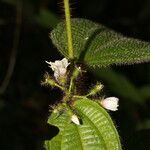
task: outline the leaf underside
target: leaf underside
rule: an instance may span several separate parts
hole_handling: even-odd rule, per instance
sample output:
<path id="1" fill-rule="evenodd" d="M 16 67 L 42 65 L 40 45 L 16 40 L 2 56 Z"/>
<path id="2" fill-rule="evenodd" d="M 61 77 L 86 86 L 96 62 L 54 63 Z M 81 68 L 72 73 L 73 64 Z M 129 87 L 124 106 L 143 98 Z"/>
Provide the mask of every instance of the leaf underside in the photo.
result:
<path id="1" fill-rule="evenodd" d="M 78 117 L 79 118 L 81 119 L 81 125 L 77 125 L 71 122 L 71 120 L 67 112 L 67 110 L 60 114 L 58 113 L 52 113 L 48 121 L 49 123 L 59 127 L 60 131 L 60 133 L 50 141 L 45 141 L 45 146 L 47 150 L 121 150 L 120 142 L 119 139 L 118 134 L 115 128 L 111 119 L 105 110 L 98 104 L 97 103 L 90 100 L 84 99 L 80 99 L 75 102 L 74 107 Z"/>
<path id="2" fill-rule="evenodd" d="M 131 38 L 124 37 L 123 35 L 115 32 L 101 25 L 85 19 L 81 19 L 77 18 L 76 19 L 72 19 L 72 30 L 73 38 L 74 56 L 77 60 L 85 63 L 90 66 L 97 66 L 101 67 L 108 66 L 114 64 L 130 64 L 146 62 L 150 60 L 150 43 Z M 67 37 L 65 24 L 66 23 L 63 22 L 59 23 L 55 29 L 51 32 L 50 37 L 51 38 L 53 43 L 62 54 L 67 58 L 69 58 L 68 52 L 67 41 Z"/>

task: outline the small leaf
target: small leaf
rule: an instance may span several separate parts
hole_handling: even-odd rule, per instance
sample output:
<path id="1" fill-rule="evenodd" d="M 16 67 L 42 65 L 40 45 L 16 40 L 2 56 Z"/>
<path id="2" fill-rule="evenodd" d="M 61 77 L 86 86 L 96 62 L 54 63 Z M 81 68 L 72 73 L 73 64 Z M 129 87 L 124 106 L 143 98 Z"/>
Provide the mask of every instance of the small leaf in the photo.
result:
<path id="1" fill-rule="evenodd" d="M 132 64 L 137 63 L 146 62 L 150 60 L 150 45 L 148 42 L 144 42 L 136 39 L 124 37 L 124 36 L 109 29 L 99 24 L 94 23 L 91 21 L 84 19 L 72 19 L 73 44 L 75 57 L 77 60 L 84 61 L 87 65 L 92 66 L 100 66 L 98 67 L 108 66 L 114 64 Z M 58 25 L 51 33 L 50 37 L 51 37 L 53 43 L 63 55 L 67 58 L 68 58 L 67 41 L 66 30 L 64 22 L 62 22 L 58 24 Z"/>
<path id="2" fill-rule="evenodd" d="M 71 121 L 71 116 L 69 116 L 69 114 L 67 110 L 57 115 L 54 112 L 49 118 L 48 122 L 56 126 L 60 129 L 60 133 L 50 141 L 46 141 L 45 144 L 47 150 L 71 150 L 75 149 L 80 150 L 110 150 L 121 150 L 121 147 L 118 134 L 110 117 L 106 111 L 97 103 L 93 101 L 86 99 L 78 99 L 74 104 L 75 111 L 77 116 L 81 119 L 81 125 L 77 125 L 72 122 Z"/>

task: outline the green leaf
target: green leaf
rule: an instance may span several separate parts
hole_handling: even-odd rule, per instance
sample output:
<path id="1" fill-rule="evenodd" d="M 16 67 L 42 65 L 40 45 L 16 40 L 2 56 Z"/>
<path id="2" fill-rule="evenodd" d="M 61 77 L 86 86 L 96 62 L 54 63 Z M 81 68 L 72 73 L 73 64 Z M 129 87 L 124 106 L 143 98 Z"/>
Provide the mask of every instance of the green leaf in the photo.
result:
<path id="1" fill-rule="evenodd" d="M 87 65 L 92 66 L 100 66 L 98 67 L 108 66 L 114 64 L 132 64 L 137 63 L 146 62 L 150 60 L 150 45 L 148 42 L 144 42 L 136 39 L 124 37 L 124 36 L 109 29 L 99 24 L 94 23 L 91 21 L 84 19 L 72 19 L 72 29 L 73 37 L 74 57 L 81 61 L 84 61 Z M 53 43 L 63 55 L 67 58 L 68 58 L 67 41 L 66 30 L 64 22 L 60 22 L 57 27 L 51 32 L 50 37 L 51 38 Z"/>
<path id="2" fill-rule="evenodd" d="M 108 113 L 97 103 L 93 101 L 86 99 L 79 99 L 74 103 L 74 107 L 76 114 L 80 119 L 81 125 L 77 125 L 71 122 L 71 117 L 69 114 L 68 110 L 62 111 L 62 109 L 60 114 L 59 112 L 55 113 L 53 112 L 48 121 L 48 123 L 52 124 L 59 127 L 60 131 L 60 133 L 50 141 L 45 141 L 45 146 L 47 150 L 111 150 L 121 150 L 121 147 L 118 134 L 110 117 Z"/>

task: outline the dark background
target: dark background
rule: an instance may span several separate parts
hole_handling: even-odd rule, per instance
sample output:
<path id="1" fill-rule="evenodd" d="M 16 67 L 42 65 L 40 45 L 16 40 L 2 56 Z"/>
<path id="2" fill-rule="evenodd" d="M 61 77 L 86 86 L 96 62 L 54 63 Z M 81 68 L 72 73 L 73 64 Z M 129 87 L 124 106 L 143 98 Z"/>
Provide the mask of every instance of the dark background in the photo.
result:
<path id="1" fill-rule="evenodd" d="M 46 71 L 52 73 L 45 62 L 45 60 L 50 60 L 52 61 L 63 58 L 52 44 L 49 35 L 50 31 L 55 27 L 58 22 L 64 18 L 63 4 L 61 0 L 1 0 L 0 3 L 0 150 L 39 150 L 43 149 L 43 141 L 50 138 L 57 133 L 57 129 L 51 126 L 46 123 L 48 115 L 49 104 L 54 104 L 56 100 L 61 99 L 61 93 L 57 90 L 52 90 L 46 87 L 41 87 L 40 83 Z M 114 95 L 120 98 L 120 106 L 118 112 L 110 113 L 117 125 L 118 131 L 121 137 L 121 141 L 124 149 L 129 150 L 146 150 L 150 149 L 150 112 L 149 108 L 150 104 L 150 63 L 145 63 L 141 64 L 126 66 L 116 66 L 112 67 L 115 73 L 115 77 L 110 73 L 111 78 L 99 75 L 97 75 L 98 79 L 105 84 L 105 94 L 109 96 Z M 150 0 L 79 0 L 81 1 L 72 0 L 71 3 L 72 13 L 72 17 L 77 17 L 86 18 L 102 24 L 125 35 L 147 41 L 150 41 Z M 134 88 L 136 94 L 140 94 L 141 97 L 135 98 L 131 91 L 132 98 L 125 95 L 130 95 L 129 85 Z M 89 72 L 88 77 L 95 77 L 95 75 Z M 140 102 L 135 100 L 140 98 Z M 111 85 L 118 85 L 116 87 Z M 124 92 L 129 91 L 128 94 Z"/>

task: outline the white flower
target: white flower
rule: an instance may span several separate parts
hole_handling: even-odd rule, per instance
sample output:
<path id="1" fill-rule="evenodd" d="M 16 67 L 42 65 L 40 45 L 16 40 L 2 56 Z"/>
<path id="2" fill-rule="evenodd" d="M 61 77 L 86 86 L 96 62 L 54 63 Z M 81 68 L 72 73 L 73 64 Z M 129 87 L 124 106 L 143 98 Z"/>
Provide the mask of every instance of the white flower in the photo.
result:
<path id="1" fill-rule="evenodd" d="M 80 125 L 80 122 L 77 116 L 74 114 L 73 116 L 72 114 L 71 121 L 77 125 Z"/>
<path id="2" fill-rule="evenodd" d="M 58 81 L 59 78 L 64 78 L 66 76 L 67 68 L 70 63 L 67 62 L 69 61 L 65 58 L 61 59 L 63 60 L 57 60 L 54 62 L 50 62 L 46 61 L 46 63 L 47 63 L 51 66 L 49 66 L 54 72 L 54 76 L 57 81 Z"/>
<path id="3" fill-rule="evenodd" d="M 115 97 L 109 97 L 105 99 L 104 98 L 101 102 L 101 105 L 105 108 L 109 110 L 114 111 L 118 110 L 118 108 L 116 108 L 120 105 L 118 103 L 119 99 Z"/>

